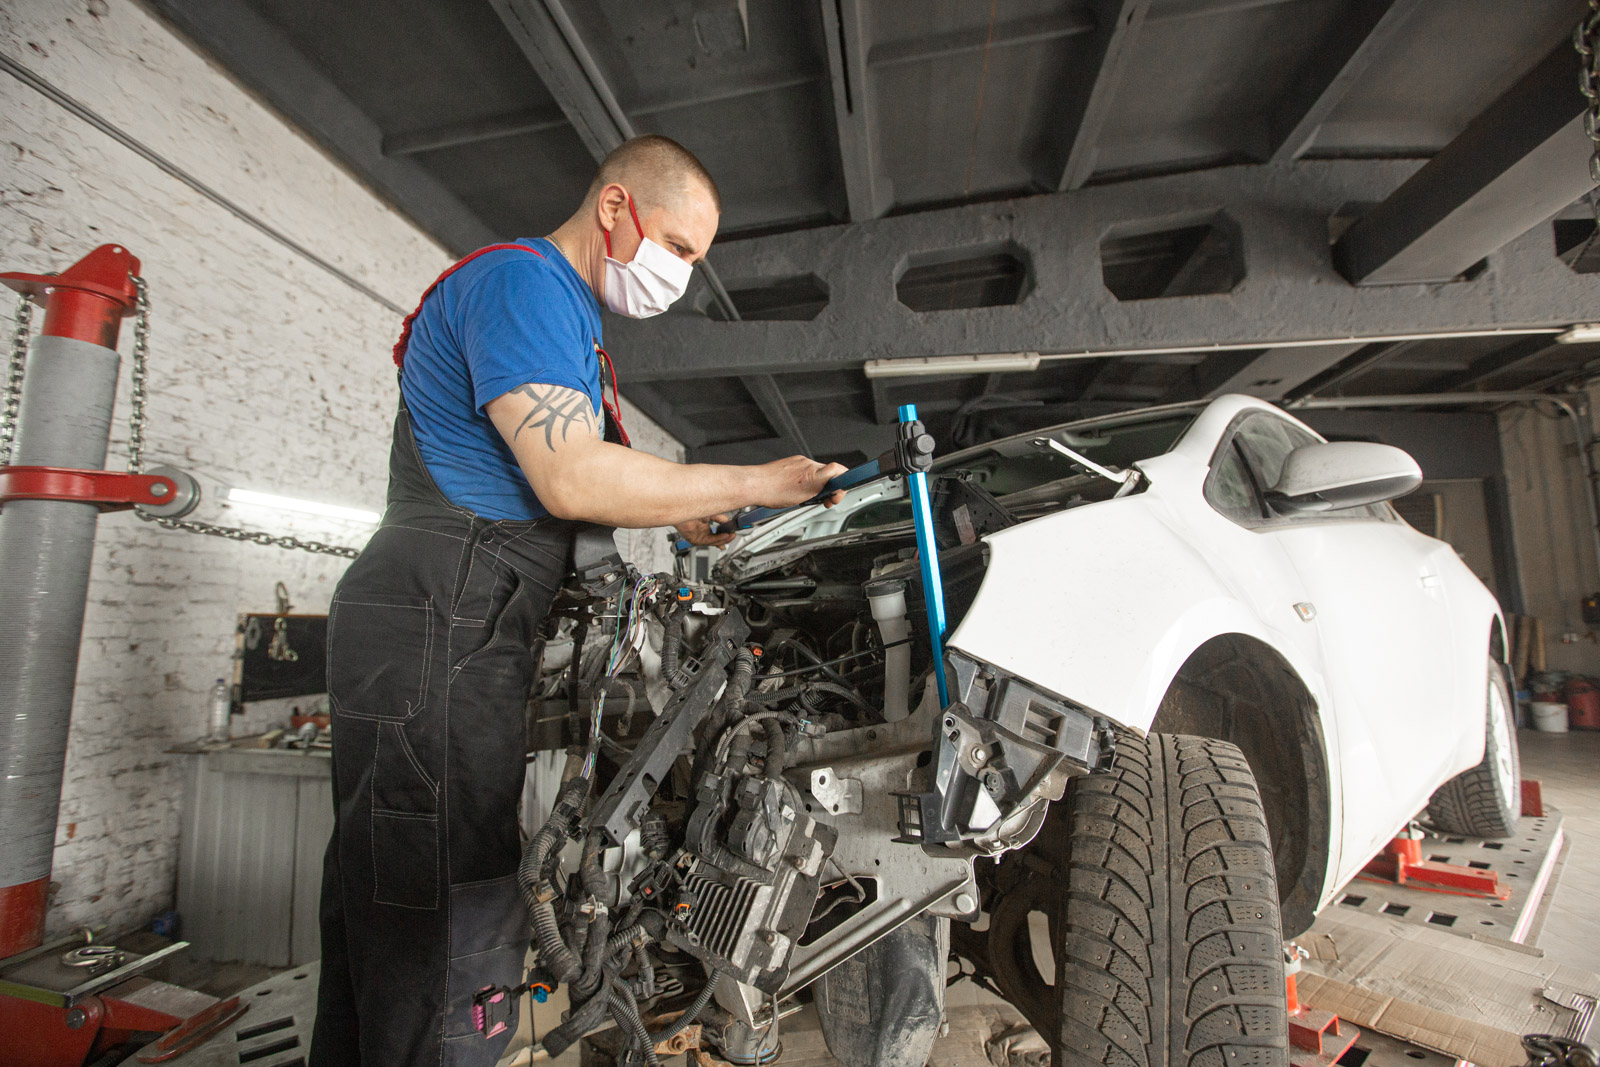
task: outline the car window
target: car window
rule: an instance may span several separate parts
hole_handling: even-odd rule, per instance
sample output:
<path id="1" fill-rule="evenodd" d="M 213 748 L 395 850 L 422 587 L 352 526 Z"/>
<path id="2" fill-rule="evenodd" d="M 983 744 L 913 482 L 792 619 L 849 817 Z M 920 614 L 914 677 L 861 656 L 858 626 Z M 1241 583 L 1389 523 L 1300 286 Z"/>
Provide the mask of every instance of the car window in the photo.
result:
<path id="1" fill-rule="evenodd" d="M 1206 498 L 1219 512 L 1236 521 L 1249 522 L 1263 520 L 1264 512 L 1249 471 L 1236 443 L 1231 440 L 1219 453 L 1213 465 L 1212 473 L 1206 485 Z"/>
<path id="2" fill-rule="evenodd" d="M 1277 483 L 1289 453 L 1302 446 L 1320 442 L 1319 437 L 1266 411 L 1246 415 L 1236 426 L 1229 440 L 1226 457 L 1219 454 L 1218 466 L 1207 485 L 1207 499 L 1220 511 L 1237 521 L 1254 524 L 1264 521 L 1320 522 L 1358 519 L 1393 521 L 1394 512 L 1386 503 L 1295 516 L 1277 515 L 1263 503 L 1266 491 Z M 1248 507 L 1229 506 L 1221 497 L 1229 480 L 1237 478 L 1236 465 L 1241 453 L 1256 494 Z"/>
<path id="3" fill-rule="evenodd" d="M 1261 488 L 1266 491 L 1276 485 L 1287 457 L 1296 448 L 1319 441 L 1315 436 L 1283 420 L 1265 413 L 1248 416 L 1236 430 L 1234 440 L 1245 455 L 1256 475 Z"/>

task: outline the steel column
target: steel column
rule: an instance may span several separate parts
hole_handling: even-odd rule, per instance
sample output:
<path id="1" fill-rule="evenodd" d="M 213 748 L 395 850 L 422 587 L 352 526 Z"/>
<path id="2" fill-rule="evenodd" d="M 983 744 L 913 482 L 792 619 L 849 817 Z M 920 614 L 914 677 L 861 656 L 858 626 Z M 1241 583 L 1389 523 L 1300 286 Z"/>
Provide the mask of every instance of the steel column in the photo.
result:
<path id="1" fill-rule="evenodd" d="M 79 650 L 99 508 L 95 504 L 26 498 L 9 502 L 0 513 L 0 589 L 5 589 L 6 609 L 0 617 L 0 749 L 0 959 L 41 944 Z M 44 296 L 46 316 L 42 335 L 34 341 L 27 364 L 13 461 L 18 465 L 100 469 L 104 466 L 120 365 L 115 346 L 120 320 L 133 308 L 136 295 L 129 277 L 139 270 L 138 260 L 119 246 L 101 246 L 57 278 L 5 279 L 15 287 Z"/>

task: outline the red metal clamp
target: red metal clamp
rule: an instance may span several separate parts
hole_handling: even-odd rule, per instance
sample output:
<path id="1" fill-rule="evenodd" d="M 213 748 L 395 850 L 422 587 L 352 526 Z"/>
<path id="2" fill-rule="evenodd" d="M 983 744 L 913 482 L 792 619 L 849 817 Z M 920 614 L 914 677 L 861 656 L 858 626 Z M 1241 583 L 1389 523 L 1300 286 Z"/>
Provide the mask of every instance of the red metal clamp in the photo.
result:
<path id="1" fill-rule="evenodd" d="M 1423 859 L 1421 850 L 1422 836 L 1418 831 L 1407 831 L 1390 842 L 1379 855 L 1367 863 L 1359 877 L 1365 880 L 1382 881 L 1427 891 L 1505 900 L 1509 898 L 1509 887 L 1501 884 L 1497 873 L 1489 870 Z"/>
<path id="2" fill-rule="evenodd" d="M 38 275 L 20 272 L 0 273 L 0 283 L 32 298 L 47 309 L 42 332 L 46 336 L 68 337 L 115 349 L 120 320 L 132 312 L 137 304 L 137 289 L 132 279 L 140 272 L 140 261 L 120 245 L 101 245 L 59 275 Z"/>
<path id="3" fill-rule="evenodd" d="M 162 474 L 144 474 L 34 466 L 14 466 L 0 467 L 0 508 L 11 501 L 25 499 L 63 501 L 96 504 L 102 512 L 124 510 L 140 505 L 155 507 L 171 504 L 178 496 L 179 486 L 172 477 Z"/>

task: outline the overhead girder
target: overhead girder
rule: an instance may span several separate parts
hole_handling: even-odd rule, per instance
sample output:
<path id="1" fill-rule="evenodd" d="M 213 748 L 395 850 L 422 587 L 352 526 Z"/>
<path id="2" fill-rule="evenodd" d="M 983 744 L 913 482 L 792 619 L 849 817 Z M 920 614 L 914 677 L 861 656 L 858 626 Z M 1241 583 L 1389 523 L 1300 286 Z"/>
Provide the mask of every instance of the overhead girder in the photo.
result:
<path id="1" fill-rule="evenodd" d="M 1345 204 L 1382 202 L 1420 168 L 1415 160 L 1338 161 L 1221 168 L 740 240 L 717 248 L 719 264 L 744 285 L 814 273 L 830 302 L 810 321 L 715 321 L 688 297 L 665 316 L 613 325 L 610 337 L 630 380 L 857 369 L 867 359 L 993 352 L 1114 353 L 1232 346 L 1267 349 L 1293 342 L 1349 343 L 1398 335 L 1549 328 L 1591 319 L 1600 293 L 1600 276 L 1576 274 L 1556 257 L 1547 233 L 1533 232 L 1514 239 L 1490 255 L 1490 269 L 1465 280 L 1439 284 L 1353 287 L 1334 268 L 1328 240 L 1328 222 Z M 1237 227 L 1244 277 L 1229 293 L 1119 302 L 1103 285 L 1098 246 L 1112 227 L 1182 228 L 1220 215 Z M 896 299 L 896 282 L 914 256 L 1010 249 L 1028 265 L 1028 281 L 1016 305 L 918 313 Z"/>
<path id="2" fill-rule="evenodd" d="M 1391 195 L 1358 219 L 1337 241 L 1334 260 L 1349 281 L 1367 286 L 1449 281 L 1509 241 L 1548 219 L 1595 187 L 1587 165 L 1594 148 L 1583 128 L 1584 97 L 1578 91 L 1579 60 L 1570 42 L 1563 42 Z"/>
<path id="3" fill-rule="evenodd" d="M 1124 76 L 1152 0 L 1094 0 L 1092 6 L 1098 20 L 1091 41 L 1093 71 L 1073 81 L 1065 101 L 1064 139 L 1066 150 L 1058 188 L 1068 190 L 1082 187 L 1094 171 L 1099 138 L 1111 111 L 1112 102 Z"/>
<path id="4" fill-rule="evenodd" d="M 291 122 L 362 176 L 376 191 L 456 255 L 495 241 L 495 232 L 442 183 L 412 159 L 385 155 L 380 127 L 277 27 L 245 0 L 149 0 L 151 8 L 207 52 L 248 87 L 268 98 Z"/>
<path id="5" fill-rule="evenodd" d="M 508 30 L 575 129 L 597 163 L 622 142 L 636 136 L 634 128 L 559 0 L 490 0 Z M 792 448 L 809 455 L 810 449 L 774 378 L 759 371 L 740 377 L 775 432 L 792 443 Z M 729 321 L 739 321 L 740 313 L 708 260 L 702 259 L 698 265 L 702 282 Z"/>
<path id="6" fill-rule="evenodd" d="M 880 217 L 889 209 L 893 199 L 892 185 L 885 171 L 883 148 L 879 139 L 876 103 L 867 58 L 870 43 L 866 16 L 862 0 L 818 0 L 829 71 L 831 92 L 849 218 L 854 221 Z"/>
<path id="7" fill-rule="evenodd" d="M 1270 117 L 1271 159 L 1277 163 L 1301 158 L 1323 125 L 1373 62 L 1394 40 L 1402 26 L 1425 0 L 1358 0 L 1333 26 L 1331 36 L 1316 49 L 1306 67 L 1300 71 L 1289 89 L 1273 108 Z"/>

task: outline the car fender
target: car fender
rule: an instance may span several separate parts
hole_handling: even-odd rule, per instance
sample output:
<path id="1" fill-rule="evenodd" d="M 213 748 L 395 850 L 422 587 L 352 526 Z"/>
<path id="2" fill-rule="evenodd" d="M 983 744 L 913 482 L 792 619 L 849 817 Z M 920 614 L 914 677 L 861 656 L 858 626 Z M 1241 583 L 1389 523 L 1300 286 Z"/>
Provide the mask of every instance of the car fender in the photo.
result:
<path id="1" fill-rule="evenodd" d="M 1147 732 L 1174 677 L 1196 649 L 1218 635 L 1237 633 L 1255 637 L 1278 652 L 1300 676 L 1321 705 L 1324 701 L 1321 673 L 1296 647 L 1273 634 L 1200 553 L 1166 520 L 1158 494 L 1148 492 L 1052 514 L 988 536 L 990 561 L 976 598 L 947 642 L 950 646 L 1069 699 L 1130 729 Z"/>

